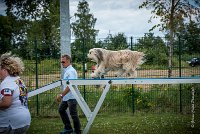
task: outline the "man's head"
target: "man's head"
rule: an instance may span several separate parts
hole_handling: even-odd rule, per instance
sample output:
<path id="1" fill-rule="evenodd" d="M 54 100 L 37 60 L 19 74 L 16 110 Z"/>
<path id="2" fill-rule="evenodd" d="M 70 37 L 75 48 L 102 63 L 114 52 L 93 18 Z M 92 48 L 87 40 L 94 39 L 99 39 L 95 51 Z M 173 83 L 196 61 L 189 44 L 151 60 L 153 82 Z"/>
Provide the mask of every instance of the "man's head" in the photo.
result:
<path id="1" fill-rule="evenodd" d="M 68 55 L 65 55 L 61 56 L 61 63 L 63 67 L 64 68 L 69 67 L 67 66 L 71 65 L 71 57 Z"/>

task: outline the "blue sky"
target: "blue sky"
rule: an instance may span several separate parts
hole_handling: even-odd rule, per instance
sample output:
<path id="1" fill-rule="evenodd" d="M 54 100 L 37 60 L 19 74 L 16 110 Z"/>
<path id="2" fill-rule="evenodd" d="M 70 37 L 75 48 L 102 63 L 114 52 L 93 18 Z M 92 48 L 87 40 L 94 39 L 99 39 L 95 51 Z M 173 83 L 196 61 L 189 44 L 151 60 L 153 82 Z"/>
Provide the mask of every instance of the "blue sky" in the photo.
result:
<path id="1" fill-rule="evenodd" d="M 0 15 L 5 15 L 5 11 L 6 7 L 4 3 L 3 4 L 3 0 L 0 0 Z"/>
<path id="2" fill-rule="evenodd" d="M 159 20 L 155 20 L 151 23 L 147 23 L 151 15 L 151 11 L 146 9 L 140 9 L 138 8 L 140 4 L 141 4 L 143 0 L 87 0 L 88 4 L 89 2 L 90 13 L 92 13 L 97 20 L 95 27 L 95 29 L 99 30 L 99 32 L 98 37 L 103 38 L 107 37 L 109 33 L 113 35 L 115 35 L 119 33 L 123 33 L 128 37 L 132 36 L 135 37 L 139 37 L 144 36 L 144 33 L 147 33 L 150 28 L 154 25 L 159 23 Z M 77 7 L 79 0 L 70 0 L 70 14 L 72 17 L 77 10 Z M 0 14 L 6 15 L 4 11 L 6 8 L 5 4 L 2 1 L 4 0 L 0 0 Z M 156 36 L 159 35 L 164 35 L 157 29 L 153 31 Z M 71 21 L 74 21 L 75 18 L 72 18 Z"/>

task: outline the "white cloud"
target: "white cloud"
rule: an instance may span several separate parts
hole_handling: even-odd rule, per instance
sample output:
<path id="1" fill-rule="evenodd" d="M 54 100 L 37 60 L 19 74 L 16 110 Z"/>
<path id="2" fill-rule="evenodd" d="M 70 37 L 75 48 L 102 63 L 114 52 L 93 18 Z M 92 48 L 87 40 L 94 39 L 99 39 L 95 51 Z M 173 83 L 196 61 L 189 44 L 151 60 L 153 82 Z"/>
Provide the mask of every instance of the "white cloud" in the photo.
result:
<path id="1" fill-rule="evenodd" d="M 100 30 L 99 33 L 99 37 L 106 37 L 109 33 L 114 34 L 121 33 L 125 33 L 125 35 L 129 37 L 132 36 L 144 36 L 144 32 L 145 33 L 149 32 L 149 29 L 156 24 L 159 23 L 159 20 L 155 20 L 151 23 L 147 23 L 151 15 L 151 11 L 144 9 L 140 9 L 138 8 L 141 3 L 142 5 L 142 0 L 122 0 L 118 1 L 114 0 L 103 0 L 105 1 L 99 0 L 87 0 L 88 4 L 89 2 L 90 13 L 92 13 L 97 20 L 95 27 L 95 29 Z M 78 1 L 70 1 L 70 11 L 71 15 L 74 14 L 77 10 Z M 162 35 L 162 33 L 155 29 L 154 34 L 157 35 Z"/>

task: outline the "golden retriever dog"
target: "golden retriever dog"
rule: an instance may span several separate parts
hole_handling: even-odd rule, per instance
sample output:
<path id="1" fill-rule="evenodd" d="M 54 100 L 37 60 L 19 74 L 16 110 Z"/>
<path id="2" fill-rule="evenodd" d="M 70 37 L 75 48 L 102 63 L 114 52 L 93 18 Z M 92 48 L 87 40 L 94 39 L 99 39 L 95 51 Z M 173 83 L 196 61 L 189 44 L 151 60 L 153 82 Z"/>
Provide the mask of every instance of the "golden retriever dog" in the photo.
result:
<path id="1" fill-rule="evenodd" d="M 142 52 L 127 50 L 125 50 L 113 51 L 100 48 L 92 48 L 94 49 L 90 49 L 88 54 L 87 55 L 88 58 L 97 63 L 97 69 L 91 75 L 91 77 L 96 78 L 100 77 L 105 74 L 110 70 L 117 71 L 116 76 L 118 77 L 122 76 L 126 74 L 129 78 L 133 78 L 137 77 L 137 73 L 136 70 L 140 65 L 144 63 L 144 53 Z"/>

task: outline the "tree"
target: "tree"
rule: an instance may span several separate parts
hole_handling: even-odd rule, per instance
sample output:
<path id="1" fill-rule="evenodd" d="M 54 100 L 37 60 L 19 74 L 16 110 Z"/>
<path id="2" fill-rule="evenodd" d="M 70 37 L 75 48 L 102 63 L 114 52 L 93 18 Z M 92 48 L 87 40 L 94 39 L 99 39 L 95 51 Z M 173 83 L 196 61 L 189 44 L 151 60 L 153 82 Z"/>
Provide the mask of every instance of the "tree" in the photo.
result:
<path id="1" fill-rule="evenodd" d="M 151 30 L 152 30 L 157 27 L 160 27 L 160 31 L 161 30 L 168 33 L 170 42 L 169 44 L 169 48 L 168 52 L 169 58 L 168 69 L 169 67 L 168 73 L 168 77 L 171 77 L 172 73 L 172 63 L 173 49 L 173 45 L 174 41 L 175 33 L 182 25 L 183 23 L 187 23 L 188 18 L 190 20 L 194 19 L 198 22 L 199 22 L 200 6 L 200 1 L 198 0 L 165 0 L 167 1 L 159 0 L 145 0 L 139 8 L 143 8 L 144 7 L 148 8 L 152 8 L 152 13 L 155 14 L 151 16 L 150 21 L 154 18 L 160 18 L 160 24 L 154 26 Z"/>
<path id="2" fill-rule="evenodd" d="M 155 37 L 153 33 L 146 33 L 143 38 L 139 39 L 138 38 L 138 43 L 135 45 L 139 51 L 140 51 L 144 52 L 146 56 L 145 57 L 145 61 L 146 59 L 145 63 L 148 64 L 152 64 L 150 65 L 155 64 L 153 65 L 158 64 L 167 65 L 167 49 L 165 44 L 162 38 L 160 37 Z"/>
<path id="3" fill-rule="evenodd" d="M 185 52 L 189 53 L 190 54 L 195 53 L 199 53 L 200 51 L 200 26 L 196 23 L 194 21 L 190 21 L 190 23 L 186 25 L 186 29 L 184 33 L 183 32 L 183 37 L 182 37 L 185 41 L 184 48 Z"/>
<path id="4" fill-rule="evenodd" d="M 104 40 L 99 40 L 95 45 L 95 47 L 98 47 L 110 50 L 118 50 L 127 49 L 129 48 L 129 44 L 128 46 L 126 35 L 125 37 L 124 33 L 119 33 L 115 35 L 109 34 L 108 35 Z"/>
<path id="5" fill-rule="evenodd" d="M 90 13 L 89 4 L 88 5 L 87 1 L 84 0 L 79 2 L 78 7 L 77 13 L 74 14 L 76 21 L 72 23 L 71 22 L 71 27 L 74 35 L 76 39 L 74 43 L 72 44 L 72 48 L 73 54 L 74 54 L 83 60 L 85 60 L 85 52 L 89 49 L 93 47 L 95 43 L 95 39 L 98 33 L 98 30 L 94 29 L 97 20 L 98 19 L 94 18 L 93 14 Z M 79 53 L 80 53 L 83 52 L 83 56 L 79 55 L 76 54 Z"/>
<path id="6" fill-rule="evenodd" d="M 14 46 L 16 46 L 16 51 L 22 55 L 26 57 L 33 57 L 35 56 L 34 52 L 35 48 L 34 44 L 34 40 L 37 39 L 38 48 L 41 56 L 46 54 L 50 55 L 54 57 L 58 55 L 59 49 L 59 16 L 59 1 L 49 0 L 34 0 L 36 1 L 28 0 L 19 0 L 15 1 L 11 0 L 5 0 L 7 7 L 6 13 L 8 17 L 15 18 L 16 22 L 13 26 L 12 41 Z"/>
<path id="7" fill-rule="evenodd" d="M 10 18 L 6 16 L 0 16 L 0 52 L 1 54 L 12 50 L 11 41 L 13 29 L 12 31 L 12 22 Z"/>
<path id="8" fill-rule="evenodd" d="M 105 47 L 110 50 L 119 50 L 126 49 L 128 48 L 128 44 L 125 36 L 124 33 L 117 33 L 119 34 L 112 36 L 110 33 L 108 36 L 104 41 L 106 45 L 103 47 Z"/>

